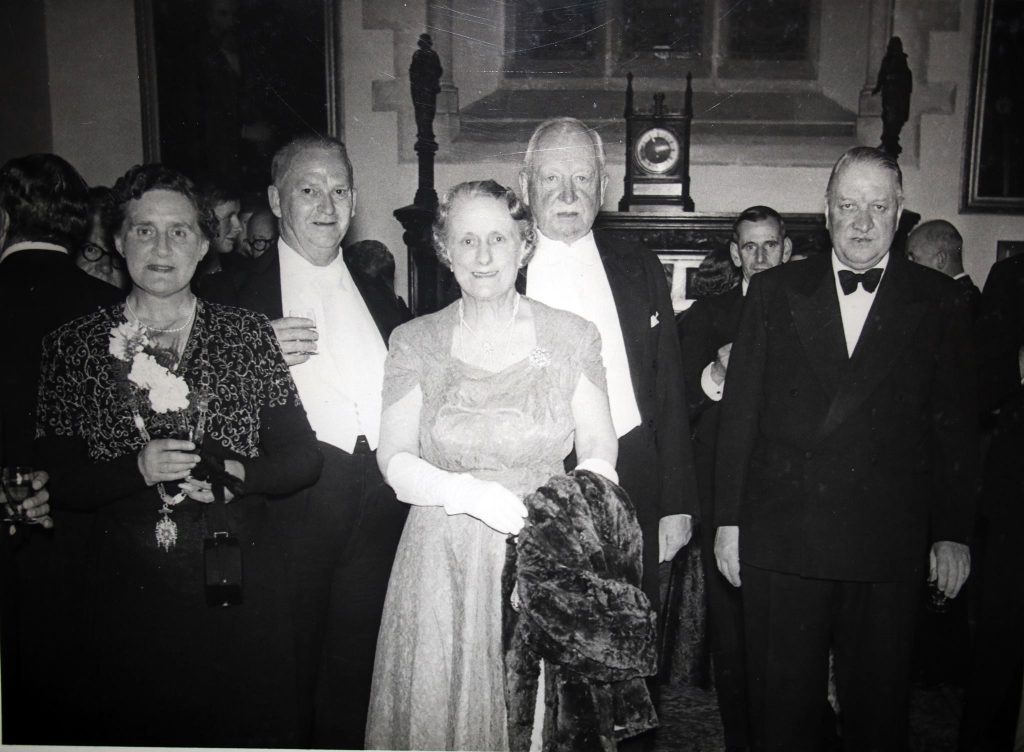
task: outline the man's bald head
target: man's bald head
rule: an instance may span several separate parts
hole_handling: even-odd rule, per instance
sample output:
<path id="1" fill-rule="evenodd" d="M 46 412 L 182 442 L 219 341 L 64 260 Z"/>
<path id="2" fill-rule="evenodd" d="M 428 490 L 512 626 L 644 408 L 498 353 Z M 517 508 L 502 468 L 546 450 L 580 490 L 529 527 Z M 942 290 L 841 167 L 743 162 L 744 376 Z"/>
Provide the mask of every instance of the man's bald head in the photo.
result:
<path id="1" fill-rule="evenodd" d="M 955 277 L 963 272 L 962 253 L 963 240 L 960 234 L 952 224 L 944 220 L 932 220 L 919 225 L 909 236 L 907 244 L 907 257 L 911 261 L 944 273 L 951 277 Z"/>

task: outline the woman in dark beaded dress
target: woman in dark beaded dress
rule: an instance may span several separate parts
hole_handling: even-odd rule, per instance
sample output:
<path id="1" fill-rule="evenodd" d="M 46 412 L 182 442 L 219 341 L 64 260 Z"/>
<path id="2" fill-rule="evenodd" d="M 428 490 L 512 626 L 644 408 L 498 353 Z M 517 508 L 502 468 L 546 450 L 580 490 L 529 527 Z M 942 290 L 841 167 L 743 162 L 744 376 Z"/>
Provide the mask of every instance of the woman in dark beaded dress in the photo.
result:
<path id="1" fill-rule="evenodd" d="M 93 667 L 78 683 L 91 720 L 78 743 L 115 745 L 292 746 L 293 724 L 283 700 L 293 678 L 286 647 L 290 638 L 279 563 L 262 531 L 267 502 L 315 482 L 321 465 L 316 443 L 268 320 L 258 314 L 202 302 L 190 292 L 189 282 L 212 237 L 213 214 L 186 178 L 157 164 L 132 168 L 116 185 L 111 226 L 133 282 L 127 301 L 68 323 L 45 339 L 39 398 L 40 448 L 47 460 L 53 505 L 95 513 L 95 531 L 87 549 L 88 609 L 68 629 L 84 635 Z M 203 547 L 225 524 L 242 550 L 242 597 L 240 605 L 207 606 Z M 212 482 L 225 485 L 224 504 L 215 503 Z"/>

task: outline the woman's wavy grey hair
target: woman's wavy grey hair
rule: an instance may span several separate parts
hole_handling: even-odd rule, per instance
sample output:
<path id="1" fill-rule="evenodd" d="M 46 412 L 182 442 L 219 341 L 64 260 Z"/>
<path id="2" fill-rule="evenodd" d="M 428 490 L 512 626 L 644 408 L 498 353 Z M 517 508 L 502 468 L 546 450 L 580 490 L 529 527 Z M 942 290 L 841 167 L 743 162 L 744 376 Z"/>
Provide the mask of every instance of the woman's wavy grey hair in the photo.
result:
<path id="1" fill-rule="evenodd" d="M 442 198 L 439 204 L 432 230 L 433 245 L 438 258 L 446 267 L 451 268 L 451 260 L 450 251 L 447 245 L 450 215 L 452 208 L 458 200 L 480 197 L 489 197 L 505 203 L 511 218 L 515 221 L 522 243 L 523 254 L 520 261 L 521 267 L 527 265 L 535 252 L 537 241 L 537 233 L 535 221 L 529 208 L 514 191 L 492 180 L 462 182 L 452 187 Z"/>

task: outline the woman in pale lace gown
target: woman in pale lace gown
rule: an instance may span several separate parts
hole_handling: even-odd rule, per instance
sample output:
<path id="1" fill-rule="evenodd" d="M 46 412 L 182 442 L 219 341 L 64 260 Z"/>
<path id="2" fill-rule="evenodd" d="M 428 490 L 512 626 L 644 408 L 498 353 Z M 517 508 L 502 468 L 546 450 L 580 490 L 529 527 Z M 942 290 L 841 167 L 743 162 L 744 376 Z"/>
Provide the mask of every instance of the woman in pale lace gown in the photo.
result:
<path id="1" fill-rule="evenodd" d="M 392 571 L 377 650 L 366 742 L 368 748 L 504 750 L 508 748 L 501 640 L 501 575 L 510 539 L 523 527 L 526 510 L 520 499 L 563 470 L 563 460 L 575 446 L 580 465 L 615 480 L 617 442 L 611 421 L 597 329 L 586 320 L 520 296 L 514 288 L 515 277 L 533 253 L 536 236 L 530 213 L 513 192 L 491 181 L 459 184 L 444 198 L 433 233 L 440 260 L 450 266 L 462 290 L 462 300 L 435 314 L 420 318 L 394 330 L 385 369 L 384 408 L 378 460 L 388 482 L 411 508 Z"/>

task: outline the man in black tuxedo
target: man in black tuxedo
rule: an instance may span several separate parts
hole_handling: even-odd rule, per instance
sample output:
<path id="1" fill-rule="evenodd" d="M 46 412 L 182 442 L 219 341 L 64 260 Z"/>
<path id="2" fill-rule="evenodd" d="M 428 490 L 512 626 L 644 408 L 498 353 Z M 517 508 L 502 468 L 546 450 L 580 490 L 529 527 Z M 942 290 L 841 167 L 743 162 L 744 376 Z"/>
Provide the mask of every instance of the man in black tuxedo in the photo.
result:
<path id="1" fill-rule="evenodd" d="M 906 744 L 911 645 L 919 595 L 928 576 L 947 597 L 956 597 L 969 572 L 968 536 L 977 474 L 976 395 L 969 318 L 955 282 L 889 253 L 902 210 L 902 177 L 897 162 L 877 149 L 856 146 L 835 164 L 826 193 L 826 219 L 833 245 L 832 254 L 778 267 L 753 277 L 731 355 L 718 436 L 715 497 L 716 557 L 720 569 L 735 586 L 742 586 L 755 749 L 796 751 L 818 749 L 821 737 L 821 699 L 826 693 L 829 648 L 834 651 L 844 750 L 902 750 Z"/>
<path id="2" fill-rule="evenodd" d="M 964 269 L 962 260 L 963 240 L 960 234 L 952 224 L 944 220 L 931 220 L 917 226 L 908 238 L 906 251 L 908 259 L 914 262 L 941 272 L 954 279 L 960 286 L 973 318 L 977 319 L 981 309 L 981 292 Z"/>
<path id="3" fill-rule="evenodd" d="M 86 274 L 75 265 L 74 253 L 87 237 L 91 215 L 88 186 L 72 165 L 54 154 L 35 154 L 9 160 L 0 170 L 0 264 L 0 329 L 4 338 L 4 364 L 0 371 L 0 465 L 33 465 L 36 394 L 43 337 L 58 326 L 123 298 L 121 291 Z M 81 612 L 74 576 L 81 571 L 90 516 L 66 511 L 54 511 L 55 530 L 20 525 L 16 535 L 0 534 L 2 581 L 2 657 L 4 742 L 18 743 L 72 743 L 74 739 L 55 727 L 53 718 L 61 718 L 60 727 L 73 733 L 78 702 L 73 681 L 80 672 L 80 652 L 75 650 L 76 620 Z"/>
<path id="4" fill-rule="evenodd" d="M 765 206 L 753 206 L 741 213 L 734 224 L 729 250 L 732 261 L 743 272 L 740 284 L 727 292 L 699 299 L 687 311 L 678 324 L 689 418 L 692 426 L 701 515 L 701 555 L 707 592 L 709 629 L 715 684 L 727 750 L 748 748 L 750 742 L 746 666 L 741 594 L 718 573 L 714 556 L 714 514 L 713 491 L 715 444 L 718 429 L 719 411 L 733 341 L 738 328 L 743 299 L 753 275 L 787 262 L 792 252 L 792 241 L 786 236 L 784 220 L 775 210 Z"/>
<path id="5" fill-rule="evenodd" d="M 1013 256 L 994 264 L 984 285 L 982 313 L 976 329 L 982 410 L 994 414 L 991 444 L 986 456 L 980 514 L 986 531 L 981 584 L 981 603 L 971 664 L 959 750 L 1013 749 L 1015 728 L 1024 727 L 1024 714 L 1018 717 L 1021 693 L 1021 670 L 1024 652 L 1024 583 L 1020 576 L 1020 559 L 1024 544 L 1024 408 L 1024 256 Z"/>
<path id="6" fill-rule="evenodd" d="M 268 195 L 271 209 L 281 222 L 278 245 L 266 251 L 243 272 L 212 275 L 200 292 L 213 300 L 261 312 L 270 317 L 324 456 L 321 479 L 311 488 L 274 506 L 271 524 L 277 527 L 295 600 L 296 649 L 301 685 L 295 692 L 283 687 L 282 702 L 294 697 L 309 723 L 296 746 L 362 748 L 377 635 L 390 571 L 407 510 L 384 483 L 376 464 L 384 360 L 389 334 L 405 317 L 384 283 L 350 272 L 341 255 L 341 243 L 355 210 L 357 194 L 345 145 L 333 139 L 302 137 L 283 147 L 274 157 Z"/>
<path id="7" fill-rule="evenodd" d="M 968 603 L 972 598 L 964 596 L 939 611 L 922 604 L 915 642 L 914 676 L 916 681 L 931 684 L 947 682 L 963 685 L 969 660 L 970 633 Z M 982 294 L 962 266 L 963 239 L 955 227 L 946 220 L 931 220 L 915 226 L 906 243 L 906 255 L 910 261 L 936 270 L 954 279 L 957 283 L 973 321 L 977 321 L 981 311 Z M 975 579 L 973 587 L 979 582 Z"/>
<path id="8" fill-rule="evenodd" d="M 664 272 L 655 254 L 639 246 L 617 245 L 592 228 L 607 185 L 601 136 L 573 118 L 557 118 L 540 124 L 531 138 L 519 180 L 522 196 L 535 215 L 539 232 L 537 250 L 529 266 L 525 293 L 541 302 L 582 315 L 595 323 L 602 337 L 602 355 L 608 375 L 609 401 L 619 443 L 617 467 L 620 481 L 635 505 L 644 540 L 642 587 L 656 609 L 658 604 L 658 562 L 671 560 L 689 540 L 698 508 L 696 482 L 684 397 L 678 339 L 673 325 L 674 317 Z"/>

